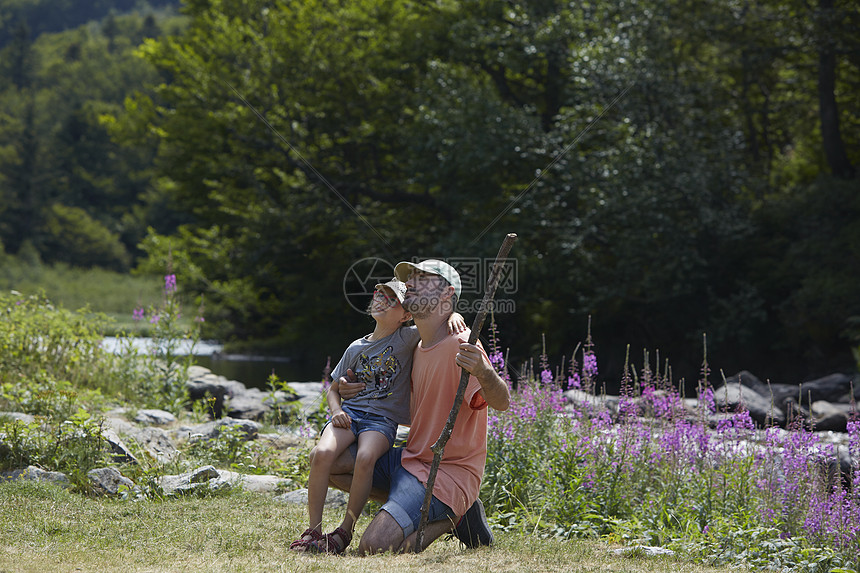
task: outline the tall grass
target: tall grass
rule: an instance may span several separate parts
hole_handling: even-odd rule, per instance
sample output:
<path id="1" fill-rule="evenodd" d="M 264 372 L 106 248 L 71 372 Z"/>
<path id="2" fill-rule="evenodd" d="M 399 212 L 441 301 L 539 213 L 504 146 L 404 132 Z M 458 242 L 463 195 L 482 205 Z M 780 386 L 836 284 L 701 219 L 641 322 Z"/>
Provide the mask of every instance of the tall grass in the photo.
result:
<path id="1" fill-rule="evenodd" d="M 17 257 L 0 253 L 0 292 L 16 291 L 25 295 L 42 294 L 54 304 L 72 310 L 87 309 L 91 314 L 100 313 L 112 319 L 103 325 L 103 331 L 107 334 L 126 332 L 148 335 L 150 328 L 148 324 L 134 321 L 132 315 L 133 308 L 157 305 L 162 297 L 158 276 L 119 273 L 95 267 L 87 269 L 72 267 L 62 263 L 46 265 L 36 261 L 24 261 Z"/>
<path id="2" fill-rule="evenodd" d="M 854 471 L 851 476 L 836 476 L 829 470 L 838 458 L 835 445 L 804 429 L 756 428 L 745 410 L 708 423 L 714 410 L 706 362 L 699 385 L 702 397 L 695 412 L 689 412 L 665 375 L 645 364 L 637 373 L 628 365 L 616 408 L 606 408 L 593 392 L 597 363 L 590 337 L 565 376 L 555 375 L 543 355 L 537 374 L 529 367 L 519 374 L 510 410 L 491 414 L 487 464 L 482 494 L 499 528 L 564 538 L 595 536 L 673 548 L 709 564 L 733 564 L 803 571 L 860 571 L 860 423 L 851 422 L 848 434 Z M 572 386 L 587 390 L 572 407 L 563 394 Z M 506 373 L 499 348 L 492 348 L 492 361 Z"/>

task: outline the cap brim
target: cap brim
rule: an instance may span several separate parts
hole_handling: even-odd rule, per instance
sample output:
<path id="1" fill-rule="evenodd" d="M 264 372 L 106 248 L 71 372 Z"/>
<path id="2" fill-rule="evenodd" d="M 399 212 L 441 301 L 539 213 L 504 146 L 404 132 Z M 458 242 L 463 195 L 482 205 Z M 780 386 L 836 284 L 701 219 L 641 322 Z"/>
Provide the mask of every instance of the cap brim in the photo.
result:
<path id="1" fill-rule="evenodd" d="M 402 282 L 406 282 L 413 271 L 416 267 L 415 265 L 409 262 L 400 262 L 395 266 L 394 273 L 396 278 Z"/>

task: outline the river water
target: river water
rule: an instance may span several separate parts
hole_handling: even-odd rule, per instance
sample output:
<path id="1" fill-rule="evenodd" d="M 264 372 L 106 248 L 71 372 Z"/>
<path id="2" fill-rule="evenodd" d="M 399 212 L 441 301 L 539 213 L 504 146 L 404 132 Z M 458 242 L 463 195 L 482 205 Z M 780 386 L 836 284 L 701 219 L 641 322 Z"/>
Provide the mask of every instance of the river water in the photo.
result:
<path id="1" fill-rule="evenodd" d="M 323 365 L 311 366 L 302 361 L 287 357 L 260 356 L 243 354 L 224 354 L 222 345 L 212 341 L 199 341 L 194 348 L 194 363 L 209 369 L 214 373 L 232 380 L 240 381 L 248 387 L 267 389 L 268 378 L 273 372 L 281 381 L 296 382 L 321 381 L 322 376 Z M 150 338 L 139 337 L 132 339 L 133 347 L 139 352 L 152 351 L 152 342 Z M 120 351 L 120 342 L 114 337 L 106 337 L 104 343 L 106 349 L 115 352 Z M 180 341 L 178 353 L 188 355 L 190 348 L 190 341 Z"/>

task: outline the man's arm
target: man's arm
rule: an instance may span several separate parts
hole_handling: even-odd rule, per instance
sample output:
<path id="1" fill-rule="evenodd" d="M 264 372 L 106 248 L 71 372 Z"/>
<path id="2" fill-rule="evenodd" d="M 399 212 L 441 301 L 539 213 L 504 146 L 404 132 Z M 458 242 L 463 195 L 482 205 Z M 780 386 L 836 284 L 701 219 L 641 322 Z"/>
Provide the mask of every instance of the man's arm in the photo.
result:
<path id="1" fill-rule="evenodd" d="M 510 404 L 510 393 L 507 385 L 501 378 L 492 366 L 478 346 L 465 343 L 461 343 L 459 352 L 456 356 L 456 363 L 476 377 L 481 386 L 481 393 L 490 407 L 500 411 L 506 410 Z"/>

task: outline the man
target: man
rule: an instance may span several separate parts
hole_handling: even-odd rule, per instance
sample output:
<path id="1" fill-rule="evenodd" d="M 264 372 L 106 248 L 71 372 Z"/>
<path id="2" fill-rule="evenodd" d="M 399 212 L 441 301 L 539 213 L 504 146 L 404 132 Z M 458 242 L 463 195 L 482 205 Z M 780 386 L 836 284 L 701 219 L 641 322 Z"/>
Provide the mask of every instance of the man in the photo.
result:
<path id="1" fill-rule="evenodd" d="M 467 343 L 469 332 L 448 335 L 447 322 L 461 293 L 460 275 L 448 264 L 432 259 L 416 264 L 401 262 L 395 268 L 395 276 L 406 283 L 407 290 L 403 305 L 412 315 L 422 339 L 415 351 L 412 373 L 411 427 L 405 448 L 393 448 L 377 462 L 374 479 L 375 499 L 388 500 L 366 529 L 359 544 L 361 554 L 392 550 L 396 552 L 414 550 L 429 471 L 434 456 L 431 447 L 438 438 L 450 413 L 459 383 L 461 368 L 466 369 L 471 375 L 460 411 L 437 473 L 425 537 L 425 546 L 450 530 L 468 545 L 489 544 L 492 540 L 478 496 L 486 458 L 487 406 L 503 411 L 509 407 L 510 395 L 507 385 L 494 370 L 481 346 Z M 348 489 L 354 458 L 345 453 L 333 469 L 332 484 L 342 489 Z M 342 395 L 360 391 L 362 384 L 352 384 L 341 378 L 340 387 Z"/>

